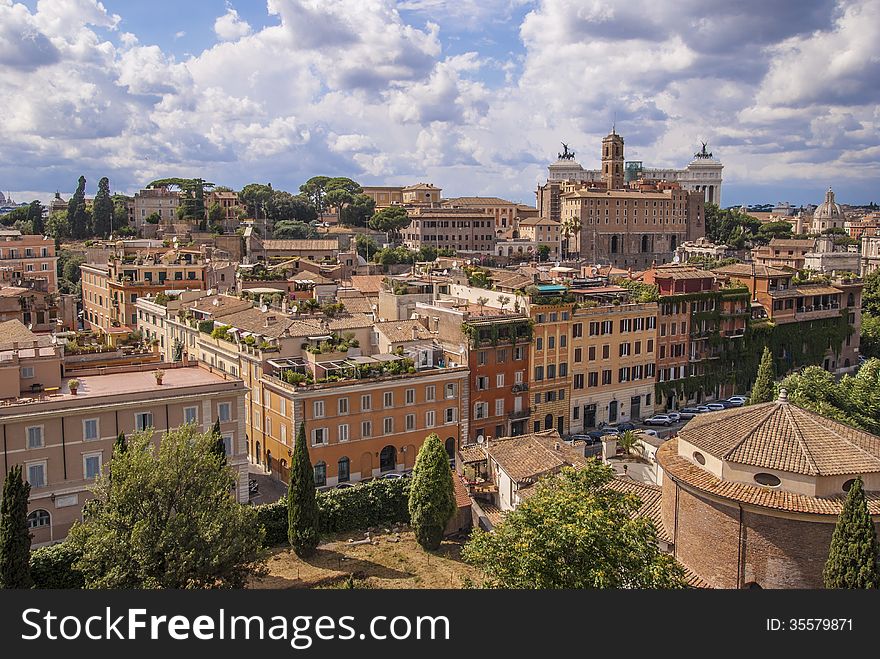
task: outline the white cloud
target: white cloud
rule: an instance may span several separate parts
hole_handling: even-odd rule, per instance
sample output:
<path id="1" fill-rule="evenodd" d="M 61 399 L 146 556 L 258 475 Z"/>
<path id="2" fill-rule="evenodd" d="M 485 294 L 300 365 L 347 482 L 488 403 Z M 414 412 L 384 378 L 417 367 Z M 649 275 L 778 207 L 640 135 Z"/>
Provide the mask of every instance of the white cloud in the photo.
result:
<path id="1" fill-rule="evenodd" d="M 754 180 L 814 187 L 817 195 L 838 176 L 869 179 L 880 176 L 877 43 L 880 37 L 880 0 L 824 0 L 750 0 L 740 9 L 723 0 L 635 0 L 622 1 L 544 0 L 533 2 L 519 29 L 519 43 L 483 46 L 498 37 L 496 21 L 525 6 L 521 1 L 375 0 L 267 0 L 267 8 L 278 24 L 255 30 L 229 5 L 213 25 L 219 41 L 199 54 L 176 57 L 160 46 L 139 42 L 135 25 L 119 33 L 120 19 L 94 0 L 40 1 L 32 12 L 23 4 L 0 0 L 0 87 L 17 102 L 6 105 L 0 131 L 5 160 L 0 165 L 0 186 L 22 190 L 69 189 L 81 172 L 93 183 L 107 173 L 116 189 L 131 191 L 159 175 L 197 176 L 235 187 L 258 179 L 291 191 L 313 174 L 347 175 L 370 183 L 432 180 L 450 195 L 485 194 L 532 202 L 534 189 L 563 140 L 574 147 L 583 166 L 597 167 L 599 141 L 614 120 L 626 140 L 627 156 L 650 164 L 682 166 L 704 138 L 724 162 L 728 182 Z M 448 39 L 457 21 L 484 37 Z"/>
<path id="2" fill-rule="evenodd" d="M 240 18 L 237 11 L 227 2 L 226 13 L 215 20 L 214 29 L 216 36 L 223 41 L 235 41 L 250 34 L 252 30 L 251 26 L 244 20 Z"/>

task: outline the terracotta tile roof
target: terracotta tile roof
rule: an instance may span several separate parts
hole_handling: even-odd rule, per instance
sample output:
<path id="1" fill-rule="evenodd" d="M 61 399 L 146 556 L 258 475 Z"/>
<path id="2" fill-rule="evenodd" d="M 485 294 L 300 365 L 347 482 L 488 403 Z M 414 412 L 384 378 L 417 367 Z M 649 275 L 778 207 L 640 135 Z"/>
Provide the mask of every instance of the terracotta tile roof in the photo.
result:
<path id="1" fill-rule="evenodd" d="M 544 217 L 536 217 L 524 219 L 519 222 L 520 226 L 560 226 L 560 222 Z"/>
<path id="2" fill-rule="evenodd" d="M 353 288 L 365 295 L 378 295 L 382 289 L 385 275 L 351 275 L 351 284 Z"/>
<path id="3" fill-rule="evenodd" d="M 481 499 L 478 504 L 493 527 L 498 526 L 503 520 L 505 513 L 493 503 Z"/>
<path id="4" fill-rule="evenodd" d="M 676 280 L 699 279 L 714 279 L 715 273 L 692 266 L 655 266 L 653 275 L 657 278 L 670 278 Z"/>
<path id="5" fill-rule="evenodd" d="M 419 322 L 415 320 L 406 320 L 402 321 L 378 322 L 374 324 L 374 329 L 383 335 L 391 343 L 408 342 L 416 340 L 429 340 L 433 338 L 434 334 L 429 331 Z M 416 339 L 413 338 L 413 330 L 416 330 Z"/>
<path id="6" fill-rule="evenodd" d="M 18 287 L 10 286 L 6 286 L 1 288 L 0 289 L 0 297 L 5 298 L 17 297 L 28 294 L 30 289 Z"/>
<path id="7" fill-rule="evenodd" d="M 724 499 L 770 509 L 799 513 L 831 516 L 836 517 L 841 512 L 845 499 L 844 494 L 827 497 L 816 497 L 737 482 L 721 480 L 709 472 L 686 459 L 678 455 L 678 439 L 674 438 L 663 444 L 657 451 L 657 459 L 664 470 L 666 476 L 689 487 Z M 880 492 L 867 492 L 868 507 L 870 515 L 880 515 Z"/>
<path id="8" fill-rule="evenodd" d="M 30 330 L 22 323 L 16 319 L 0 322 L 0 346 L 10 347 L 12 343 L 26 343 L 30 345 L 34 342 L 38 341 L 39 337 Z"/>
<path id="9" fill-rule="evenodd" d="M 353 313 L 358 313 L 371 314 L 373 310 L 371 301 L 366 298 L 363 294 L 358 291 L 337 291 L 337 301 L 343 304 L 348 312 Z"/>
<path id="10" fill-rule="evenodd" d="M 487 457 L 483 445 L 479 444 L 460 445 L 458 452 L 462 462 L 466 464 L 471 463 L 475 463 L 487 460 Z"/>
<path id="11" fill-rule="evenodd" d="M 742 263 L 738 263 L 714 269 L 713 272 L 718 274 L 738 276 L 752 276 L 752 264 Z M 754 264 L 754 271 L 756 276 L 764 278 L 769 277 L 791 276 L 795 273 L 791 270 L 778 268 L 761 264 Z"/>
<path id="12" fill-rule="evenodd" d="M 310 239 L 294 240 L 276 240 L 268 239 L 263 241 L 263 247 L 267 250 L 292 251 L 316 251 L 339 250 L 339 244 L 337 239 L 327 240 Z"/>
<path id="13" fill-rule="evenodd" d="M 586 464 L 586 458 L 563 442 L 555 429 L 526 435 L 489 441 L 489 455 L 512 480 L 519 484 L 527 484 L 546 474 L 555 472 L 566 466 L 582 466 Z"/>
<path id="14" fill-rule="evenodd" d="M 770 291 L 770 297 L 775 299 L 792 298 L 804 296 L 823 295 L 840 295 L 842 291 L 831 286 L 819 285 L 813 285 L 809 286 L 801 286 L 789 288 L 783 291 Z"/>
<path id="15" fill-rule="evenodd" d="M 610 481 L 607 487 L 616 491 L 634 494 L 640 498 L 641 505 L 636 515 L 648 518 L 654 525 L 659 539 L 670 544 L 672 539 L 667 532 L 663 523 L 661 509 L 662 488 L 658 486 L 639 482 L 625 476 L 619 476 Z"/>
<path id="16" fill-rule="evenodd" d="M 697 416 L 680 431 L 679 437 L 720 459 L 769 469 L 816 476 L 859 474 L 880 472 L 880 437 L 858 430 L 786 402 L 774 402 L 731 409 Z"/>
<path id="17" fill-rule="evenodd" d="M 328 320 L 327 326 L 332 331 L 337 331 L 369 327 L 373 325 L 373 320 L 370 315 L 353 313 L 349 315 L 340 316 Z"/>
<path id="18" fill-rule="evenodd" d="M 791 248 L 804 248 L 811 249 L 815 247 L 816 241 L 813 239 L 794 239 L 772 238 L 769 244 L 770 247 Z"/>
<path id="19" fill-rule="evenodd" d="M 238 298 L 225 295 L 215 295 L 213 296 L 201 298 L 189 304 L 184 303 L 184 307 L 206 313 L 210 313 L 212 316 L 217 317 L 238 311 L 245 310 L 254 305 L 249 301 Z"/>
<path id="20" fill-rule="evenodd" d="M 453 474 L 454 493 L 457 508 L 469 508 L 471 505 L 471 500 L 467 488 L 458 475 Z"/>
<path id="21" fill-rule="evenodd" d="M 217 321 L 220 325 L 231 326 L 240 330 L 272 338 L 280 338 L 289 332 L 293 335 L 293 328 L 302 324 L 279 312 L 264 312 L 256 308 L 252 308 L 226 315 Z M 320 331 L 319 326 L 310 326 L 311 332 Z M 275 319 L 270 321 L 271 317 Z"/>
<path id="22" fill-rule="evenodd" d="M 495 197 L 461 197 L 445 199 L 442 202 L 443 205 L 475 206 L 479 207 L 498 206 L 517 206 L 518 203 Z"/>

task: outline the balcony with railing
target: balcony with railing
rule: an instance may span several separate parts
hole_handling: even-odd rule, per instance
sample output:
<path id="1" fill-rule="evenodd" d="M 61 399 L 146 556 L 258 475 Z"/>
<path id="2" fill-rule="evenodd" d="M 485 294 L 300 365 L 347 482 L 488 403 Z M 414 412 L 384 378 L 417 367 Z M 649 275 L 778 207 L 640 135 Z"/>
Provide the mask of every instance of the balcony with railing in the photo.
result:
<path id="1" fill-rule="evenodd" d="M 531 408 L 527 408 L 517 411 L 512 411 L 508 413 L 508 418 L 513 421 L 517 420 L 526 419 L 531 416 Z"/>

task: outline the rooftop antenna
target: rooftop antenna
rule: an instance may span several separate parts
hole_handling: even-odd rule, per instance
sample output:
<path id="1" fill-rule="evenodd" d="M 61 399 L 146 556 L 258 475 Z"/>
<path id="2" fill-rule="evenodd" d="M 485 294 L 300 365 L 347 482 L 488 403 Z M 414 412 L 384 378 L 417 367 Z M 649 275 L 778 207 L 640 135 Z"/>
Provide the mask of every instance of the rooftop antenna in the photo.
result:
<path id="1" fill-rule="evenodd" d="M 616 134 L 616 111 L 613 113 L 612 134 Z"/>

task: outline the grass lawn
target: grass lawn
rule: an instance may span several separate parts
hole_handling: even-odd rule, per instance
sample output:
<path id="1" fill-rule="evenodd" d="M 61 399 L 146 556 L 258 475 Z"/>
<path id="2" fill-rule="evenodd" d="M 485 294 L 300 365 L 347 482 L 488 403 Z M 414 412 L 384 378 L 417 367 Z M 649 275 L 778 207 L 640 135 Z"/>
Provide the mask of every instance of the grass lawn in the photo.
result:
<path id="1" fill-rule="evenodd" d="M 391 589 L 431 589 L 462 588 L 464 578 L 475 584 L 481 583 L 483 578 L 479 571 L 460 560 L 462 541 L 446 539 L 436 553 L 427 553 L 416 543 L 413 532 L 400 533 L 400 542 L 393 542 L 394 534 L 378 535 L 379 544 L 350 545 L 348 538 L 363 540 L 363 534 L 343 534 L 330 538 L 320 545 L 315 555 L 307 559 L 299 559 L 290 548 L 274 549 L 267 562 L 268 575 L 252 582 L 250 588 L 316 588 L 339 587 L 353 574 L 356 587 Z"/>

